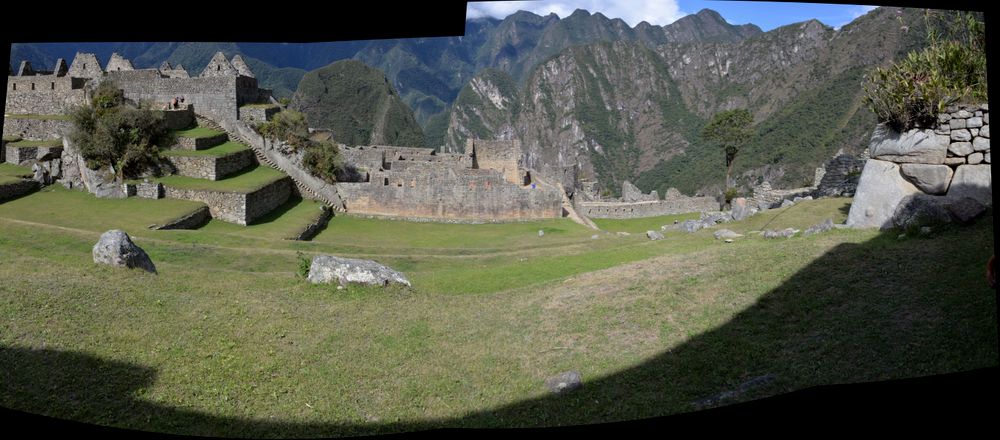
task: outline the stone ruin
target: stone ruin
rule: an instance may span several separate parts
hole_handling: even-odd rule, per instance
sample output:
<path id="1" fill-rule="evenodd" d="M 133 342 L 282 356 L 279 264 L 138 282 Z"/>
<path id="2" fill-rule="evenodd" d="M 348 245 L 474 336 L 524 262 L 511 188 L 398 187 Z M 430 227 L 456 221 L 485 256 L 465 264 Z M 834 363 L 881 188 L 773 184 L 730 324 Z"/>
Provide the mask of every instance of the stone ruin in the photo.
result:
<path id="1" fill-rule="evenodd" d="M 915 129 L 900 134 L 880 124 L 873 134 L 869 148 L 872 158 L 865 164 L 847 221 L 848 226 L 860 228 L 877 228 L 904 227 L 923 220 L 948 221 L 952 219 L 962 222 L 968 221 L 992 204 L 991 160 L 988 104 L 952 106 L 944 113 L 938 115 L 938 122 L 933 128 Z"/>
<path id="2" fill-rule="evenodd" d="M 667 190 L 664 198 L 660 199 L 658 193 L 654 190 L 648 194 L 644 194 L 636 187 L 628 181 L 624 181 L 622 185 L 622 198 L 612 199 L 583 200 L 583 196 L 574 200 L 574 205 L 578 213 L 591 218 L 608 218 L 623 219 L 648 217 L 695 212 L 718 211 L 719 203 L 712 197 L 691 197 L 685 196 L 672 187 Z"/>
<path id="3" fill-rule="evenodd" d="M 522 167 L 519 141 L 495 141 L 471 139 L 466 143 L 466 153 L 440 153 L 430 149 L 387 146 L 342 147 L 341 151 L 346 163 L 356 168 L 362 176 L 359 182 L 342 182 L 335 185 L 347 212 L 374 216 L 397 217 L 412 219 L 433 219 L 462 222 L 502 221 L 544 218 L 557 218 L 562 216 L 562 197 L 558 188 L 533 176 L 531 171 Z"/>

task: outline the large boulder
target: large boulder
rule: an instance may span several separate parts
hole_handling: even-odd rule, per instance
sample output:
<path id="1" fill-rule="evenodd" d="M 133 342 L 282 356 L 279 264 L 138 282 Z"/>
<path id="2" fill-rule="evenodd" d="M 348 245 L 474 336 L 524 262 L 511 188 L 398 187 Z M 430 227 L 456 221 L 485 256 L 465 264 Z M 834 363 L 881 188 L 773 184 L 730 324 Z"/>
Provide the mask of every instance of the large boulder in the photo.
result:
<path id="1" fill-rule="evenodd" d="M 949 136 L 936 134 L 932 129 L 919 130 L 915 129 L 900 133 L 887 127 L 883 124 L 879 124 L 874 131 L 869 146 L 872 158 L 900 163 L 911 163 L 942 164 L 946 156 L 950 141 Z"/>
<path id="2" fill-rule="evenodd" d="M 954 173 L 950 166 L 944 165 L 914 164 L 902 164 L 900 167 L 902 175 L 909 181 L 925 193 L 939 195 L 947 193 L 948 188 Z"/>
<path id="3" fill-rule="evenodd" d="M 647 237 L 651 240 L 660 240 L 664 239 L 664 235 L 661 233 L 656 231 L 650 230 L 649 229 L 646 233 Z"/>
<path id="4" fill-rule="evenodd" d="M 582 379 L 580 373 L 575 371 L 569 371 L 547 378 L 545 381 L 546 388 L 552 393 L 559 394 L 575 390 L 582 387 Z"/>
<path id="5" fill-rule="evenodd" d="M 390 268 L 373 261 L 356 259 L 343 258 L 327 255 L 320 255 L 313 258 L 308 275 L 308 281 L 315 284 L 337 281 L 342 286 L 352 283 L 374 286 L 388 286 L 391 282 L 410 286 L 410 282 L 400 273 Z"/>
<path id="6" fill-rule="evenodd" d="M 956 170 L 949 189 L 947 195 L 952 198 L 957 199 L 965 197 L 969 197 L 974 199 L 985 205 L 992 206 L 992 195 L 990 165 L 961 165 Z"/>
<path id="7" fill-rule="evenodd" d="M 105 264 L 120 267 L 137 268 L 156 273 L 156 268 L 145 251 L 133 243 L 126 232 L 119 230 L 109 230 L 101 235 L 100 239 L 93 247 L 92 252 L 94 263 Z"/>
<path id="8" fill-rule="evenodd" d="M 913 194 L 902 199 L 893 213 L 892 222 L 894 226 L 902 228 L 913 226 L 923 226 L 933 224 L 946 223 L 951 221 L 951 216 L 946 208 L 948 201 L 946 197 L 942 196 L 935 196 L 923 194 Z"/>
<path id="9" fill-rule="evenodd" d="M 858 186 L 850 210 L 846 224 L 853 228 L 888 228 L 892 226 L 892 217 L 900 201 L 907 196 L 920 193 L 919 189 L 902 177 L 899 166 L 893 163 L 879 160 L 870 159 L 866 163 L 861 175 Z"/>
<path id="10" fill-rule="evenodd" d="M 705 225 L 702 221 L 698 220 L 687 220 L 681 224 L 681 229 L 689 233 L 697 232 L 696 231 L 705 227 Z"/>
<path id="11" fill-rule="evenodd" d="M 806 236 L 814 234 L 825 232 L 833 229 L 834 225 L 832 219 L 826 219 L 825 221 L 811 226 L 805 230 L 802 234 Z"/>
<path id="12" fill-rule="evenodd" d="M 743 235 L 727 229 L 721 229 L 716 231 L 713 235 L 714 235 L 715 239 L 733 239 L 743 237 Z"/>
<path id="13" fill-rule="evenodd" d="M 733 200 L 731 204 L 732 208 L 731 214 L 733 220 L 737 221 L 742 220 L 748 217 L 753 214 L 751 209 L 750 204 L 745 198 L 740 197 Z"/>

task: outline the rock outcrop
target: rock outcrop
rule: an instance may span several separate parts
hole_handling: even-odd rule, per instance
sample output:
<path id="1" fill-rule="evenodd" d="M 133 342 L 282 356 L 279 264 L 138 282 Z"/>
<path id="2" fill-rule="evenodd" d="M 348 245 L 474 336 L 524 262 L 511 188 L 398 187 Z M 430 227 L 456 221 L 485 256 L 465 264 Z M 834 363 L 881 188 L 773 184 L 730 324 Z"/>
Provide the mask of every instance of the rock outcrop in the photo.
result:
<path id="1" fill-rule="evenodd" d="M 155 266 L 145 251 L 133 243 L 126 232 L 119 230 L 109 230 L 101 235 L 99 240 L 92 249 L 93 259 L 95 263 L 122 267 L 142 269 L 156 274 Z"/>
<path id="2" fill-rule="evenodd" d="M 371 260 L 366 260 L 343 258 L 327 255 L 320 255 L 313 258 L 309 271 L 308 280 L 314 284 L 337 282 L 341 287 L 351 283 L 373 286 L 387 286 L 392 283 L 401 284 L 407 286 L 411 285 L 407 278 L 399 272 Z"/>

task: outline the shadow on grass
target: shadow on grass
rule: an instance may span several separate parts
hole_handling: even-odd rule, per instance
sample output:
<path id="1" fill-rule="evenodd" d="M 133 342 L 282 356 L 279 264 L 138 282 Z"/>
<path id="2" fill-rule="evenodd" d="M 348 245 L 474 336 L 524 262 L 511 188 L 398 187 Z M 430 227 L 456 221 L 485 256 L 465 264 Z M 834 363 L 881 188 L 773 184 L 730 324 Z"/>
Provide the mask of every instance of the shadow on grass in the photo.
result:
<path id="1" fill-rule="evenodd" d="M 293 209 L 303 202 L 302 198 L 292 196 L 288 201 L 274 209 L 265 215 L 250 223 L 251 226 L 272 223 L 280 219 L 285 214 Z"/>
<path id="2" fill-rule="evenodd" d="M 446 427 L 507 427 L 575 425 L 678 415 L 624 426 L 611 424 L 586 430 L 689 426 L 704 427 L 706 422 L 735 417 L 780 423 L 850 417 L 879 422 L 918 421 L 923 417 L 959 417 L 964 423 L 987 422 L 996 411 L 997 332 L 995 292 L 984 285 L 983 264 L 993 252 L 992 216 L 969 228 L 949 229 L 930 239 L 897 240 L 891 231 L 862 244 L 839 244 L 726 322 L 638 365 L 603 377 L 590 377 L 584 368 L 584 387 L 568 394 L 528 400 L 451 419 L 365 425 L 314 424 L 227 418 L 149 403 L 136 395 L 156 381 L 156 372 L 146 367 L 108 361 L 77 353 L 9 347 L 0 349 L 0 403 L 25 411 L 102 424 L 193 435 L 269 437 L 337 436 L 425 430 Z M 687 414 L 680 413 L 764 398 L 758 401 Z M 819 385 L 888 381 L 874 384 L 811 388 Z M 945 379 L 904 379 L 950 373 Z"/>

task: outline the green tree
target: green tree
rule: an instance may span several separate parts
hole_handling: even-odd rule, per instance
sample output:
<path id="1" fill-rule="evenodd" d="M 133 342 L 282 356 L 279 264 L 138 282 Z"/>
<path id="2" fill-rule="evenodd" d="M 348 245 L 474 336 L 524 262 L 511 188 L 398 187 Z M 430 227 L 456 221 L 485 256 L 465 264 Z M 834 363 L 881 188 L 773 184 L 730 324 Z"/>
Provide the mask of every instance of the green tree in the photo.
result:
<path id="1" fill-rule="evenodd" d="M 137 108 L 127 103 L 121 90 L 112 83 L 104 81 L 92 92 L 91 105 L 78 107 L 70 113 L 75 126 L 69 137 L 80 149 L 81 154 L 90 168 L 95 169 L 105 166 L 113 166 L 118 180 L 136 177 L 158 161 L 159 147 L 172 145 L 175 139 L 167 127 L 162 114 L 146 109 Z"/>
<path id="2" fill-rule="evenodd" d="M 741 147 L 749 141 L 754 135 L 754 131 L 752 127 L 753 119 L 749 111 L 745 109 L 734 109 L 717 113 L 702 130 L 701 135 L 703 139 L 721 146 L 725 150 L 726 170 L 726 188 L 731 187 L 731 174 L 735 157 Z"/>
<path id="3" fill-rule="evenodd" d="M 329 183 L 358 180 L 357 171 L 345 165 L 337 144 L 331 141 L 317 141 L 310 138 L 305 114 L 291 109 L 287 109 L 278 113 L 269 121 L 259 125 L 257 129 L 260 134 L 267 138 L 286 142 L 297 150 L 302 150 L 303 154 L 302 163 L 311 174 Z"/>

